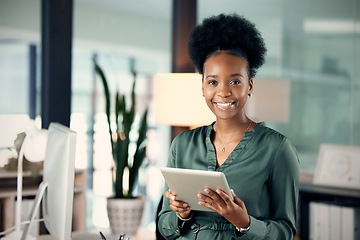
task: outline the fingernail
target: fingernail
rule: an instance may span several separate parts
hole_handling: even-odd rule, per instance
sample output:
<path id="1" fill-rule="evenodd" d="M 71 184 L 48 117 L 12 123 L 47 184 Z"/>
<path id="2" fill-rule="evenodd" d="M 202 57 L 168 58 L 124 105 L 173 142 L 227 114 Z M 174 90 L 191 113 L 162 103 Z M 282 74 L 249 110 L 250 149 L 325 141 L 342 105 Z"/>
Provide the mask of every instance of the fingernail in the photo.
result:
<path id="1" fill-rule="evenodd" d="M 172 198 L 170 199 L 175 200 L 175 197 L 173 196 L 170 197 Z"/>
<path id="2" fill-rule="evenodd" d="M 187 204 L 185 203 L 184 202 L 183 207 L 187 207 Z"/>
<path id="3" fill-rule="evenodd" d="M 210 193 L 209 189 L 207 189 L 203 190 L 207 193 Z"/>

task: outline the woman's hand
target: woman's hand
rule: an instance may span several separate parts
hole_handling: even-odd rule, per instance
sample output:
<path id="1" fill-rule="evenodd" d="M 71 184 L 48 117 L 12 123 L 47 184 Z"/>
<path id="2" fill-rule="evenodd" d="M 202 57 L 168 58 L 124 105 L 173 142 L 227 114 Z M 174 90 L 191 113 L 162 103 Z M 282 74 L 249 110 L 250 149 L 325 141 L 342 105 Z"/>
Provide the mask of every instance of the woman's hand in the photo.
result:
<path id="1" fill-rule="evenodd" d="M 176 199 L 176 195 L 172 194 L 170 190 L 169 188 L 169 190 L 165 192 L 165 196 L 170 199 L 170 209 L 171 209 L 177 213 L 181 218 L 187 219 L 190 215 L 191 210 L 187 203 L 182 201 L 177 201 Z"/>
<path id="2" fill-rule="evenodd" d="M 217 189 L 216 192 L 210 189 L 206 188 L 204 191 L 206 192 L 207 196 L 201 193 L 197 194 L 200 199 L 198 204 L 206 207 L 220 214 L 235 226 L 240 228 L 240 227 L 244 228 L 248 227 L 250 223 L 250 219 L 247 212 L 244 202 L 236 196 L 233 190 L 231 188 L 231 193 L 234 200 L 231 199 L 225 192 L 220 189 Z"/>

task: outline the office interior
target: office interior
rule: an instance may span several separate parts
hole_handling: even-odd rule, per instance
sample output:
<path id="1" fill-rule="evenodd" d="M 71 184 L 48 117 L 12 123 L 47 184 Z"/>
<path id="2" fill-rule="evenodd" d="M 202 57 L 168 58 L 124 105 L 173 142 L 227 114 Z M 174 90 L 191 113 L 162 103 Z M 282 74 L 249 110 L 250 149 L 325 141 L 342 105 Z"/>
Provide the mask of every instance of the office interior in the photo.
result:
<path id="1" fill-rule="evenodd" d="M 162 0 L 113 1 L 73 0 L 71 67 L 71 103 L 69 125 L 77 134 L 76 168 L 85 170 L 87 174 L 86 185 L 86 230 L 109 227 L 106 211 L 106 198 L 112 195 L 112 161 L 107 129 L 104 96 L 102 86 L 94 71 L 92 59 L 96 58 L 107 74 L 110 81 L 110 89 L 114 93 L 118 87 L 124 93 L 130 93 L 132 80 L 131 67 L 138 71 L 136 92 L 139 114 L 149 107 L 148 151 L 146 160 L 141 168 L 136 191 L 147 198 L 141 227 L 155 230 L 155 212 L 163 190 L 164 183 L 158 167 L 165 166 L 171 141 L 172 126 L 157 123 L 153 111 L 153 76 L 158 73 L 169 73 L 173 71 L 172 36 L 174 1 Z M 322 0 L 318 1 L 262 0 L 255 1 L 237 0 L 195 0 L 196 4 L 196 22 L 200 23 L 204 18 L 221 13 L 237 13 L 253 21 L 263 35 L 268 50 L 265 64 L 258 71 L 257 78 L 287 79 L 291 82 L 288 120 L 283 122 L 270 121 L 266 124 L 287 136 L 297 149 L 303 178 L 311 177 L 316 171 L 320 147 L 323 144 L 360 147 L 360 0 Z M 34 119 L 41 128 L 42 72 L 41 65 L 41 34 L 42 0 L 0 0 L 0 125 L 1 145 L 0 165 L 5 166 L 8 160 L 15 153 L 6 144 L 11 145 L 15 131 L 20 132 L 27 119 Z M 67 109 L 56 109 L 59 113 Z"/>

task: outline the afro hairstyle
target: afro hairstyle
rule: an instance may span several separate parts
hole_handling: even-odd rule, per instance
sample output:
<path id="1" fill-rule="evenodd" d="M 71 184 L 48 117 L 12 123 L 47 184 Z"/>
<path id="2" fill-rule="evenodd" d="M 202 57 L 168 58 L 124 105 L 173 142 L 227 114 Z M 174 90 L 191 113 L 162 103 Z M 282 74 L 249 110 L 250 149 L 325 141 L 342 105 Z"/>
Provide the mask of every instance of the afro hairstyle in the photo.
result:
<path id="1" fill-rule="evenodd" d="M 255 77 L 257 70 L 264 62 L 265 54 L 267 50 L 263 39 L 260 33 L 253 23 L 242 17 L 236 14 L 227 15 L 223 14 L 210 17 L 205 19 L 201 24 L 196 26 L 192 31 L 190 35 L 188 47 L 190 58 L 199 74 L 203 74 L 203 67 L 206 60 L 209 57 L 220 51 L 228 52 L 226 53 L 244 58 L 247 59 L 249 76 L 251 78 Z"/>

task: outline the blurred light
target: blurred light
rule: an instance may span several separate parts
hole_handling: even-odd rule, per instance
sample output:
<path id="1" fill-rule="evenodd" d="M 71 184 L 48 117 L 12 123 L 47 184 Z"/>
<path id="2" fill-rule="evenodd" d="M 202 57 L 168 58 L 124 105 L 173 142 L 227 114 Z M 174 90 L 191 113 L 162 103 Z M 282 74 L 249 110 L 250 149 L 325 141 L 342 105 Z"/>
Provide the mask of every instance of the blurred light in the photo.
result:
<path id="1" fill-rule="evenodd" d="M 284 79 L 275 79 L 255 78 L 253 81 L 253 91 L 252 96 L 248 99 L 245 110 L 248 117 L 255 121 L 274 122 L 288 122 L 289 118 L 290 98 L 290 80 Z"/>
<path id="2" fill-rule="evenodd" d="M 35 120 L 29 120 L 29 122 L 26 127 L 25 132 L 26 136 L 23 143 L 22 148 L 24 148 L 24 155 L 26 159 L 32 162 L 36 162 L 43 161 L 45 157 L 45 151 L 47 143 L 47 130 L 45 129 L 38 129 L 35 124 Z"/>
<path id="3" fill-rule="evenodd" d="M 192 126 L 192 127 L 211 124 L 215 120 L 215 116 L 208 108 L 204 99 L 202 96 L 202 78 L 200 74 L 194 73 L 164 73 L 160 74 L 156 74 L 154 78 L 154 100 L 155 120 L 159 123 L 174 126 Z"/>
<path id="4" fill-rule="evenodd" d="M 308 20 L 305 20 L 303 24 L 305 34 L 306 33 L 314 33 L 333 34 L 347 34 L 360 33 L 360 24 L 359 22 L 355 22 L 351 20 L 319 20 L 312 19 Z"/>

